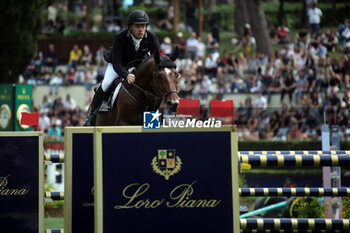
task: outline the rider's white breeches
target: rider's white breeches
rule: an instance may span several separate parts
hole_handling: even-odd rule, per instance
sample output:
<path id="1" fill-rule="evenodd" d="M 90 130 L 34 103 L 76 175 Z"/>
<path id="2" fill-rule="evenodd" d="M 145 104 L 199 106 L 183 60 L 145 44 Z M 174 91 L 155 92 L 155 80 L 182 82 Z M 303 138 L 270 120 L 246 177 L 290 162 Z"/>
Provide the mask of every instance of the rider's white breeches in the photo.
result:
<path id="1" fill-rule="evenodd" d="M 105 93 L 107 91 L 115 79 L 119 77 L 119 76 L 115 71 L 113 68 L 113 65 L 110 63 L 108 63 L 105 73 L 104 78 L 102 81 L 102 89 Z"/>

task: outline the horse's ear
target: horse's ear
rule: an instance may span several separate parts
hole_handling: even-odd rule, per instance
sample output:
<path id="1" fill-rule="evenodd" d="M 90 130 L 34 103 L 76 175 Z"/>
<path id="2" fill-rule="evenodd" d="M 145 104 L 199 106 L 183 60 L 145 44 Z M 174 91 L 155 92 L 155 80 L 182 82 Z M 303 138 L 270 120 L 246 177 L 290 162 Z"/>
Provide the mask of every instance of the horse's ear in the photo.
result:
<path id="1" fill-rule="evenodd" d="M 178 46 L 176 46 L 173 52 L 169 57 L 173 62 L 177 59 L 178 55 Z"/>
<path id="2" fill-rule="evenodd" d="M 154 58 L 155 64 L 159 64 L 160 62 L 160 53 L 159 52 L 154 54 Z"/>

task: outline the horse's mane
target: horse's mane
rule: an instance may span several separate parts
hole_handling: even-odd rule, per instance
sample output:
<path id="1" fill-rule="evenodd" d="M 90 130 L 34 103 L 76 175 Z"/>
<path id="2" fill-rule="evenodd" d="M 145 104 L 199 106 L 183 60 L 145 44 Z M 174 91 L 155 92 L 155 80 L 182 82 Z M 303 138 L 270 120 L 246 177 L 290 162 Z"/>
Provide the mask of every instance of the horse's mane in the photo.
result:
<path id="1" fill-rule="evenodd" d="M 178 67 L 176 65 L 168 56 L 160 55 L 160 60 L 159 64 L 156 64 L 157 68 L 174 68 Z M 138 65 L 138 68 L 141 68 L 144 64 L 148 62 L 149 60 L 154 59 L 154 56 L 152 55 L 147 57 Z"/>

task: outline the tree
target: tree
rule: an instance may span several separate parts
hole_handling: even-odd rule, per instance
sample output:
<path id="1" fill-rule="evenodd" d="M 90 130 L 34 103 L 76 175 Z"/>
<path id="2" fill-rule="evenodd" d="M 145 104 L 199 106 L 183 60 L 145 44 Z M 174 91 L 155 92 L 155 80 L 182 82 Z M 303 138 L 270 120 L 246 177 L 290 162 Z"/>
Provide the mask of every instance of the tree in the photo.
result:
<path id="1" fill-rule="evenodd" d="M 284 5 L 284 0 L 280 0 L 278 15 L 278 17 L 279 25 L 280 25 L 285 22 L 285 18 Z"/>
<path id="2" fill-rule="evenodd" d="M 302 4 L 301 20 L 300 21 L 300 28 L 305 28 L 308 22 L 307 19 L 307 5 L 305 0 L 301 0 Z"/>
<path id="3" fill-rule="evenodd" d="M 236 0 L 235 11 L 235 30 L 237 37 L 237 38 L 241 39 L 243 37 L 244 31 L 244 27 L 246 23 L 249 23 L 249 17 L 247 9 L 246 0 Z"/>
<path id="4" fill-rule="evenodd" d="M 261 1 L 259 0 L 247 0 L 246 2 L 249 15 L 252 31 L 254 36 L 256 40 L 257 49 L 257 53 L 261 53 L 269 55 L 272 55 L 273 53 L 271 42 L 268 31 L 267 30 L 267 25 L 264 12 L 262 8 Z"/>
<path id="5" fill-rule="evenodd" d="M 36 51 L 37 43 L 37 36 L 41 31 L 44 18 L 44 11 L 46 3 L 46 0 L 8 0 L 6 1 L 1 1 L 0 6 L 0 29 L 1 33 L 0 42 L 1 46 L 0 59 L 0 83 L 16 83 L 20 74 L 23 73 L 33 57 Z"/>
<path id="6" fill-rule="evenodd" d="M 267 25 L 265 15 L 260 0 L 236 0 L 235 15 L 235 30 L 237 34 L 238 38 L 242 38 L 245 23 L 250 23 L 253 35 L 255 37 L 257 46 L 257 53 L 263 53 L 268 55 L 272 55 L 273 51 L 272 46 L 267 29 Z"/>

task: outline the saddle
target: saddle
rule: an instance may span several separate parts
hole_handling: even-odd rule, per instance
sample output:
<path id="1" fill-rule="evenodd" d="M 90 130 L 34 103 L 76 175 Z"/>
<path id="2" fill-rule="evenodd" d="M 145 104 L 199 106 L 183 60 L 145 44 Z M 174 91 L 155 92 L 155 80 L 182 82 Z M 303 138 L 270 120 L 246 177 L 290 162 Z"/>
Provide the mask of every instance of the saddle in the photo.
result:
<path id="1" fill-rule="evenodd" d="M 121 84 L 128 89 L 133 85 L 129 84 L 126 80 L 120 78 L 116 78 L 109 89 L 108 90 L 106 94 L 106 96 L 98 110 L 98 112 L 112 112 L 109 110 L 112 110 L 114 102 L 115 102 L 120 89 L 121 88 Z M 143 60 L 140 59 L 130 62 L 126 68 L 130 72 L 134 72 L 137 68 L 142 61 Z M 102 84 L 100 83 L 95 87 L 94 91 L 96 92 L 97 88 Z"/>

